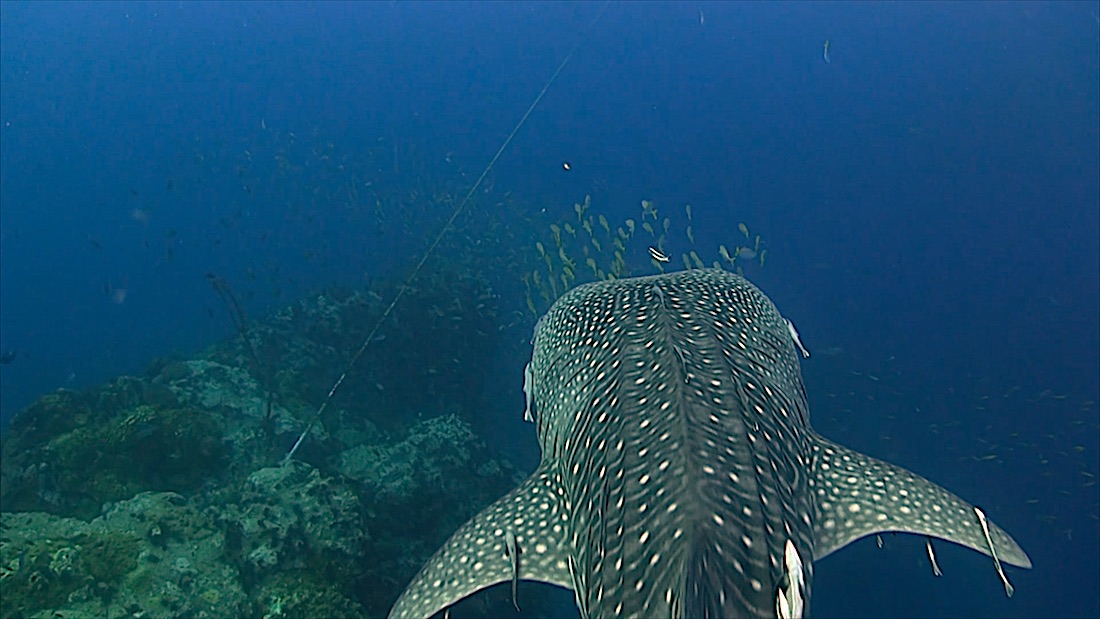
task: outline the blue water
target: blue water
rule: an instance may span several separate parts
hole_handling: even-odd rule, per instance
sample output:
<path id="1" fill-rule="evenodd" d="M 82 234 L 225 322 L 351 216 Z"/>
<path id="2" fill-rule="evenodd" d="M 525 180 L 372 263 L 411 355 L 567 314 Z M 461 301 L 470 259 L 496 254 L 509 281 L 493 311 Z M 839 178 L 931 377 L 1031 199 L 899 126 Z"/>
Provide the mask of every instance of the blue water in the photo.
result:
<path id="1" fill-rule="evenodd" d="M 373 213 L 350 210 L 324 198 L 333 187 L 367 183 L 366 176 L 346 177 L 325 152 L 350 158 L 392 143 L 394 175 L 416 181 L 411 168 L 473 181 L 568 53 L 578 47 L 489 176 L 496 192 L 512 191 L 541 216 L 566 219 L 586 193 L 609 218 L 639 217 L 639 200 L 652 199 L 668 214 L 693 205 L 700 245 L 736 240 L 741 221 L 766 240 L 770 260 L 747 273 L 797 325 L 813 356 L 803 364 L 816 429 L 838 441 L 907 466 L 981 505 L 1031 553 L 1035 570 L 1009 570 L 1017 595 L 1007 600 L 988 558 L 939 544 L 943 578 L 932 578 L 921 540 L 886 536 L 883 550 L 867 539 L 817 564 L 813 608 L 816 616 L 1099 616 L 1100 440 L 1100 3 L 610 4 L 582 3 L 322 3 L 3 3 L 0 7 L 0 351 L 14 356 L 0 368 L 0 424 L 38 397 L 59 387 L 80 388 L 143 369 L 155 357 L 193 354 L 234 331 L 204 275 L 211 271 L 235 283 L 251 316 L 260 316 L 325 285 L 361 286 L 371 276 L 405 277 L 452 209 L 414 212 L 380 229 Z M 532 431 L 520 422 L 522 351 L 503 354 L 487 383 L 516 385 L 480 430 L 504 453 L 530 467 L 538 456 Z M 540 238 L 481 235 L 458 219 L 456 230 L 473 247 L 520 243 L 528 250 Z M 273 142 L 314 163 L 292 174 L 277 175 Z M 522 297 L 508 295 L 501 306 L 524 312 Z"/>

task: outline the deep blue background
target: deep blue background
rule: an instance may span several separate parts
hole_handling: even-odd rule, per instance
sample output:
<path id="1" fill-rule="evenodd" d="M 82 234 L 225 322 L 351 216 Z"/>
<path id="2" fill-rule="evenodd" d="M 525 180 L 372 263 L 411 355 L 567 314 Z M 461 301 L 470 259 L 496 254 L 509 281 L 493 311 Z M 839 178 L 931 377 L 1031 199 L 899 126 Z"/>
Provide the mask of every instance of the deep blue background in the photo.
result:
<path id="1" fill-rule="evenodd" d="M 882 551 L 867 539 L 817 565 L 813 608 L 817 616 L 1098 616 L 1098 412 L 1100 361 L 1100 7 L 1095 3 L 611 4 L 589 31 L 601 5 L 529 3 L 364 4 L 36 3 L 0 4 L 0 349 L 19 351 L 15 362 L 0 367 L 0 422 L 57 386 L 81 387 L 142 369 L 154 356 L 193 353 L 232 332 L 202 274 L 211 269 L 238 282 L 260 269 L 285 296 L 255 295 L 247 304 L 258 315 L 307 290 L 331 284 L 361 285 L 366 274 L 402 275 L 417 256 L 318 211 L 308 225 L 288 224 L 280 209 L 250 207 L 229 239 L 215 222 L 236 207 L 238 188 L 203 180 L 196 159 L 219 149 L 239 154 L 262 128 L 306 132 L 351 152 L 382 137 L 440 149 L 469 170 L 480 170 L 584 31 L 578 50 L 496 167 L 495 183 L 566 213 L 588 192 L 603 211 L 636 218 L 639 199 L 694 206 L 701 242 L 729 242 L 742 220 L 766 238 L 771 260 L 750 275 L 797 324 L 814 356 L 803 365 L 818 430 L 836 440 L 913 468 L 980 504 L 1030 551 L 1033 571 L 1011 570 L 1017 597 L 1006 601 L 988 558 L 939 545 L 943 579 L 931 578 L 920 539 L 888 538 Z M 518 385 L 490 439 L 530 466 L 535 438 L 518 420 L 520 360 L 505 359 L 498 382 Z M 109 297 L 119 287 L 128 291 L 122 304 Z M 828 38 L 831 64 L 821 57 Z"/>

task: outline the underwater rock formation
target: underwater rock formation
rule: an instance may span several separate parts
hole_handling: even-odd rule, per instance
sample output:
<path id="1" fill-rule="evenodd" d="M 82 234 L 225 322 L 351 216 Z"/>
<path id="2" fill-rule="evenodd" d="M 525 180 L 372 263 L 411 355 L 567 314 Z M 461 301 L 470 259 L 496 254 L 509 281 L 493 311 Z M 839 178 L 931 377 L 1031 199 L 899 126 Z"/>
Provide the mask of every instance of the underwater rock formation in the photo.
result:
<path id="1" fill-rule="evenodd" d="M 426 275 L 392 318 L 395 324 L 348 378 L 348 388 L 315 427 L 296 461 L 280 464 L 286 451 L 381 309 L 379 299 L 393 290 L 333 293 L 311 297 L 192 359 L 156 360 L 142 376 L 121 378 L 83 392 L 61 390 L 43 397 L 16 416 L 0 442 L 0 619 L 31 617 L 380 617 L 430 553 L 460 524 L 523 477 L 510 463 L 494 458 L 471 427 L 473 380 L 485 380 L 481 371 L 494 345 L 489 335 L 495 297 L 483 280 Z M 279 370 L 267 373 L 245 354 L 240 337 L 252 338 L 257 358 Z M 429 343 L 448 349 L 448 359 L 440 361 Z M 419 321 L 424 331 L 403 331 L 405 321 Z"/>
<path id="2" fill-rule="evenodd" d="M 0 536 L 1 575 L 4 595 L 0 597 L 0 618 L 51 616 L 64 609 L 60 616 L 96 616 L 203 617 L 246 616 L 252 606 L 240 584 L 237 570 L 228 562 L 224 552 L 224 536 L 209 515 L 203 513 L 177 493 L 143 493 L 127 500 L 105 506 L 103 514 L 89 522 L 37 512 L 4 513 Z"/>
<path id="3" fill-rule="evenodd" d="M 271 572 L 308 568 L 312 571 L 326 573 L 355 573 L 355 566 L 363 559 L 367 532 L 358 497 L 347 484 L 321 474 L 318 470 L 303 462 L 291 461 L 285 465 L 260 469 L 248 477 L 241 490 L 238 504 L 228 507 L 220 516 L 231 532 L 233 544 L 238 546 L 244 569 L 252 578 L 259 578 Z"/>

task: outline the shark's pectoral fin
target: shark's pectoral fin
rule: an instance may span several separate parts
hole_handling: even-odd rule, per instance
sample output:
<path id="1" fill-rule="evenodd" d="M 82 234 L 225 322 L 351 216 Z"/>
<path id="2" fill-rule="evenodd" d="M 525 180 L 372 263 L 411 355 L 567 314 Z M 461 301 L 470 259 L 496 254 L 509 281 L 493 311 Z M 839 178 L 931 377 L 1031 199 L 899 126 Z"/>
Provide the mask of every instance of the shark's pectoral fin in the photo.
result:
<path id="1" fill-rule="evenodd" d="M 544 582 L 572 589 L 572 584 L 567 561 L 569 556 L 562 500 L 552 476 L 541 468 L 517 488 L 488 507 L 461 527 L 423 567 L 390 610 L 389 618 L 427 618 L 475 592 L 498 583 L 519 579 Z"/>
<path id="2" fill-rule="evenodd" d="M 815 544 L 814 559 L 818 560 L 866 535 L 883 532 L 901 532 L 927 535 L 951 541 L 991 556 L 994 549 L 1001 562 L 1029 569 L 1032 564 L 1025 552 L 1006 532 L 992 523 L 988 523 L 988 540 L 981 521 L 973 506 L 947 490 L 907 470 L 817 437 L 814 447 L 814 461 L 811 474 L 816 509 L 814 526 Z"/>

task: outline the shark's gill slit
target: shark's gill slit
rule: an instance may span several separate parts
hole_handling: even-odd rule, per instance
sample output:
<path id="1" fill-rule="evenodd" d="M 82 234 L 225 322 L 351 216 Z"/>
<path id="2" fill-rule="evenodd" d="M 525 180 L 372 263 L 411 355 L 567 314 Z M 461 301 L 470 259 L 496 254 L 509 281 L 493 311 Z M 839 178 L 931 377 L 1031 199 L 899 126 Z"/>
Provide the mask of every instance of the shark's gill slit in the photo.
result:
<path id="1" fill-rule="evenodd" d="M 455 208 L 428 248 L 409 274 L 364 341 L 326 395 L 321 404 L 308 420 L 303 430 L 283 460 L 285 464 L 292 459 L 313 426 L 326 409 L 334 395 L 368 347 L 397 304 L 409 289 L 410 285 L 451 227 L 465 209 L 472 197 L 515 136 L 541 101 L 548 90 L 571 59 L 592 28 L 599 20 L 611 0 L 605 0 L 596 15 L 581 33 L 573 47 L 563 59 L 522 116 L 512 129 L 463 199 Z"/>

